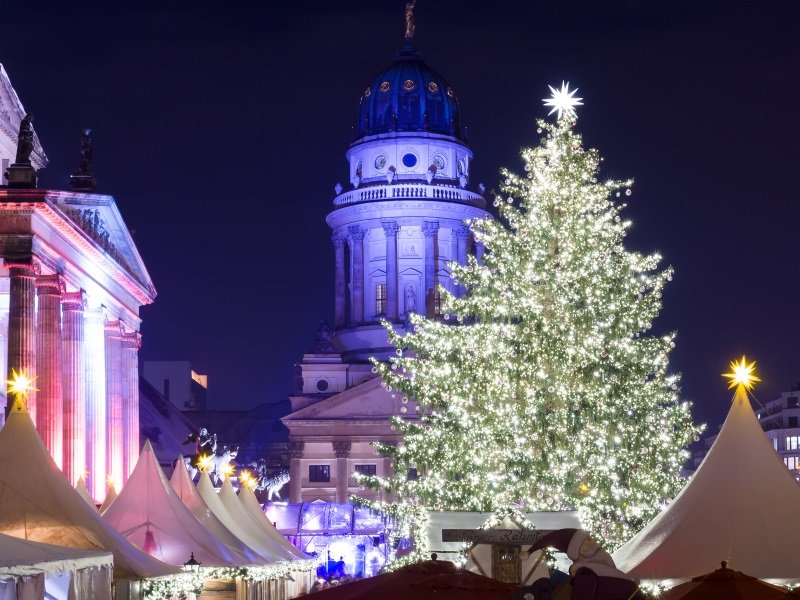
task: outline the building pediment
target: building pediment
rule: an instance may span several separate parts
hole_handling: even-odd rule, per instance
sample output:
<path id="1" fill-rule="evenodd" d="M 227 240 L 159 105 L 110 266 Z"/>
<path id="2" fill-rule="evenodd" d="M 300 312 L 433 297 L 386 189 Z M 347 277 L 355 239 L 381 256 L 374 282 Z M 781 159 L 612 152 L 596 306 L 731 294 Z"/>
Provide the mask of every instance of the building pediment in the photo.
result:
<path id="1" fill-rule="evenodd" d="M 352 387 L 340 393 L 321 400 L 283 417 L 282 421 L 291 429 L 292 423 L 297 422 L 340 420 L 354 420 L 363 419 L 372 421 L 379 420 L 387 420 L 391 417 L 400 414 L 401 401 L 398 394 L 394 396 L 381 385 L 381 379 L 376 376 L 362 383 Z"/>
<path id="2" fill-rule="evenodd" d="M 47 201 L 65 220 L 82 232 L 108 256 L 138 282 L 151 297 L 155 297 L 156 291 L 142 259 L 124 222 L 113 197 L 106 195 L 68 192 L 62 193 L 48 194 Z"/>
<path id="3" fill-rule="evenodd" d="M 1 63 L 0 66 L 0 139 L 0 154 L 5 154 L 4 158 L 8 158 L 9 162 L 13 162 L 15 157 L 17 140 L 20 124 L 26 112 L 10 81 L 9 77 Z M 38 170 L 47 166 L 48 160 L 39 141 L 38 135 L 34 131 L 33 150 L 30 158 L 33 166 Z"/>

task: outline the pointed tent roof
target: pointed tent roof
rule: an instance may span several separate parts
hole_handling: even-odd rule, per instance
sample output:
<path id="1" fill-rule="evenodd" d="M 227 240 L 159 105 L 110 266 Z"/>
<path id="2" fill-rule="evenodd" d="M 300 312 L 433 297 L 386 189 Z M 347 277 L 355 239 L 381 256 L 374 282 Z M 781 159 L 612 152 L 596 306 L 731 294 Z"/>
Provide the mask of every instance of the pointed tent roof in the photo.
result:
<path id="1" fill-rule="evenodd" d="M 117 498 L 117 493 L 115 485 L 112 482 L 109 486 L 109 490 L 104 501 L 100 507 L 99 511 L 102 515 L 106 511 Z"/>
<path id="2" fill-rule="evenodd" d="M 83 499 L 91 506 L 96 508 L 94 501 L 91 496 L 85 484 L 83 476 L 81 476 L 75 486 L 76 490 Z"/>
<path id="3" fill-rule="evenodd" d="M 291 553 L 294 558 L 300 560 L 308 559 L 308 556 L 289 542 L 275 527 L 269 520 L 262 510 L 254 493 L 251 489 L 246 486 L 242 486 L 239 492 L 238 499 L 243 511 L 251 520 L 259 530 L 263 532 L 278 545 Z"/>
<path id="4" fill-rule="evenodd" d="M 235 513 L 231 514 L 214 488 L 207 473 L 203 472 L 197 485 L 197 489 L 201 497 L 217 518 L 236 536 L 270 563 L 276 563 L 286 561 L 285 555 L 273 548 L 271 543 L 264 539 L 250 526 Z"/>
<path id="5" fill-rule="evenodd" d="M 97 510 L 87 504 L 59 469 L 38 436 L 29 415 L 22 402 L 16 400 L 0 433 L 0 531 L 21 538 L 68 547 L 112 551 L 114 558 L 114 579 L 140 579 L 175 574 L 176 569 L 142 552 L 101 518 Z"/>
<path id="6" fill-rule="evenodd" d="M 167 563 L 179 566 L 185 562 L 193 551 L 196 559 L 206 566 L 228 566 L 246 564 L 246 559 L 223 544 L 199 522 L 174 492 L 159 465 L 148 440 L 144 445 L 137 463 L 127 482 L 116 499 L 102 516 L 132 542 L 146 549 L 153 548 L 150 553 Z"/>
<path id="7" fill-rule="evenodd" d="M 671 580 L 671 585 L 711 571 L 724 559 L 733 568 L 758 578 L 787 582 L 800 580 L 796 545 L 800 535 L 800 521 L 794 516 L 800 506 L 800 486 L 785 466 L 764 434 L 751 407 L 745 390 L 740 385 L 736 391 L 731 408 L 716 440 L 694 476 L 666 509 L 613 555 L 617 568 L 640 580 Z"/>
<path id="8" fill-rule="evenodd" d="M 170 480 L 170 485 L 184 504 L 200 522 L 224 544 L 236 552 L 242 554 L 247 560 L 247 564 L 262 564 L 266 561 L 257 553 L 236 537 L 219 519 L 206 504 L 189 478 L 188 471 L 180 466 L 183 462 L 182 455 L 176 463 L 178 465 L 174 470 Z"/>

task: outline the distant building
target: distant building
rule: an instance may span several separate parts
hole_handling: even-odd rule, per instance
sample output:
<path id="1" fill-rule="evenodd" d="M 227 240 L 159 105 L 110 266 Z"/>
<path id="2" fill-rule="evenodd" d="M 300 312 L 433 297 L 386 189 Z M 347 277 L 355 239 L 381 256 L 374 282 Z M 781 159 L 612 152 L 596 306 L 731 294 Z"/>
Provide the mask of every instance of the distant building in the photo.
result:
<path id="1" fill-rule="evenodd" d="M 189 361 L 143 361 L 143 377 L 174 406 L 181 410 L 206 410 L 208 403 L 207 396 L 208 380 L 207 375 L 199 374 L 193 370 Z"/>
<path id="2" fill-rule="evenodd" d="M 157 293 L 113 196 L 94 193 L 90 188 L 74 191 L 36 189 L 34 177 L 14 175 L 13 187 L 0 187 L 0 376 L 5 382 L 13 370 L 35 378 L 36 391 L 29 395 L 28 408 L 41 438 L 56 463 L 73 484 L 84 474 L 94 499 L 104 499 L 108 477 L 120 488 L 134 467 L 139 454 L 139 388 L 140 306 L 152 303 Z M 48 164 L 37 137 L 32 135 L 29 160 L 16 165 L 19 126 L 26 113 L 5 71 L 0 65 L 0 163 L 3 172 L 29 173 Z M 0 402 L 7 405 L 3 387 Z M 76 134 L 76 163 L 78 156 L 78 138 Z"/>
<path id="3" fill-rule="evenodd" d="M 779 397 L 754 410 L 759 421 L 774 449 L 781 457 L 784 463 L 796 478 L 800 481 L 800 386 L 795 390 L 781 393 Z M 694 454 L 694 469 L 697 469 L 708 451 L 716 440 L 717 434 L 703 438 L 703 448 Z"/>
<path id="4" fill-rule="evenodd" d="M 487 215 L 483 194 L 468 188 L 472 158 L 455 91 L 439 73 L 427 65 L 408 38 L 394 59 L 362 91 L 354 134 L 346 153 L 350 190 L 337 183 L 332 211 L 327 216 L 334 252 L 334 324 L 320 327 L 313 345 L 296 366 L 296 386 L 290 399 L 292 411 L 281 419 L 289 431 L 290 501 L 296 503 L 318 500 L 343 503 L 358 489 L 353 473 L 389 475 L 391 461 L 377 453 L 372 442 L 399 443 L 400 437 L 391 424 L 391 417 L 418 418 L 414 401 L 386 390 L 373 372 L 370 357 L 385 360 L 394 352 L 381 321 L 386 320 L 399 332 L 405 331 L 411 313 L 437 318 L 441 315 L 440 286 L 458 295 L 462 291 L 450 275 L 450 262 L 465 264 L 470 253 L 481 259 L 483 247 L 475 243 L 466 221 Z"/>

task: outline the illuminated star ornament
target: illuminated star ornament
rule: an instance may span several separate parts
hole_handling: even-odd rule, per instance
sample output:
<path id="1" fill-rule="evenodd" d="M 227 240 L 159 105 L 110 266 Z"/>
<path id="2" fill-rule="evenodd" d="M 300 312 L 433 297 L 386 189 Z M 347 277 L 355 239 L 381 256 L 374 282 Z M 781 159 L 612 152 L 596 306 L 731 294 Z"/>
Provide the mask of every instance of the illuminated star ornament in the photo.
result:
<path id="1" fill-rule="evenodd" d="M 731 372 L 723 374 L 723 376 L 730 379 L 729 386 L 729 390 L 741 384 L 747 390 L 751 389 L 755 383 L 762 380 L 754 374 L 755 364 L 755 360 L 748 365 L 744 355 L 740 362 L 732 361 L 730 364 Z"/>
<path id="2" fill-rule="evenodd" d="M 562 82 L 561 90 L 548 85 L 551 92 L 550 98 L 543 99 L 544 105 L 553 109 L 547 114 L 557 113 L 557 119 L 561 119 L 563 115 L 568 117 L 576 113 L 575 106 L 583 106 L 582 102 L 583 98 L 576 98 L 574 96 L 578 89 L 570 91 L 568 82 Z"/>
<path id="3" fill-rule="evenodd" d="M 12 368 L 12 376 L 7 382 L 8 387 L 7 389 L 8 393 L 13 394 L 18 398 L 25 400 L 31 391 L 39 391 L 33 387 L 33 379 L 29 378 L 24 372 L 17 372 Z"/>

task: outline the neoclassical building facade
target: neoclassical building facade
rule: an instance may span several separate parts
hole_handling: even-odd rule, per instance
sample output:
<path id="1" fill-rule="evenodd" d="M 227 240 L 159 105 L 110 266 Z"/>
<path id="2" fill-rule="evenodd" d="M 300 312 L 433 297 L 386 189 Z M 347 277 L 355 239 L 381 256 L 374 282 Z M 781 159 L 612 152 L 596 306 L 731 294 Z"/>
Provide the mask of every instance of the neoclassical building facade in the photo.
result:
<path id="1" fill-rule="evenodd" d="M 134 467 L 139 453 L 138 351 L 141 343 L 139 307 L 153 302 L 157 292 L 112 196 L 86 192 L 10 188 L 0 186 L 0 374 L 5 382 L 13 370 L 34 377 L 35 392 L 30 393 L 27 405 L 40 435 L 54 459 L 73 483 L 82 475 L 95 499 L 104 499 L 108 479 L 120 486 Z M 0 66 L 0 159 L 4 167 L 14 162 L 18 130 L 24 110 L 5 73 Z M 37 139 L 31 161 L 34 168 L 44 167 L 46 160 Z"/>
<path id="2" fill-rule="evenodd" d="M 379 73 L 362 93 L 354 137 L 347 151 L 350 190 L 344 191 L 339 183 L 327 221 L 331 229 L 334 259 L 334 328 L 322 325 L 312 348 L 298 365 L 291 413 L 282 419 L 290 434 L 290 502 L 321 500 L 346 502 L 349 494 L 358 490 L 353 473 L 388 475 L 392 465 L 371 446 L 374 441 L 397 443 L 401 441 L 391 425 L 390 417 L 416 418 L 415 403 L 387 392 L 373 372 L 370 357 L 386 360 L 393 351 L 381 320 L 387 321 L 401 333 L 411 312 L 434 318 L 440 314 L 440 289 L 461 293 L 450 276 L 450 262 L 465 263 L 470 252 L 482 256 L 482 248 L 474 242 L 465 221 L 486 215 L 483 195 L 468 188 L 472 153 L 467 144 L 455 92 L 439 73 L 427 65 L 408 39 L 391 64 Z"/>

